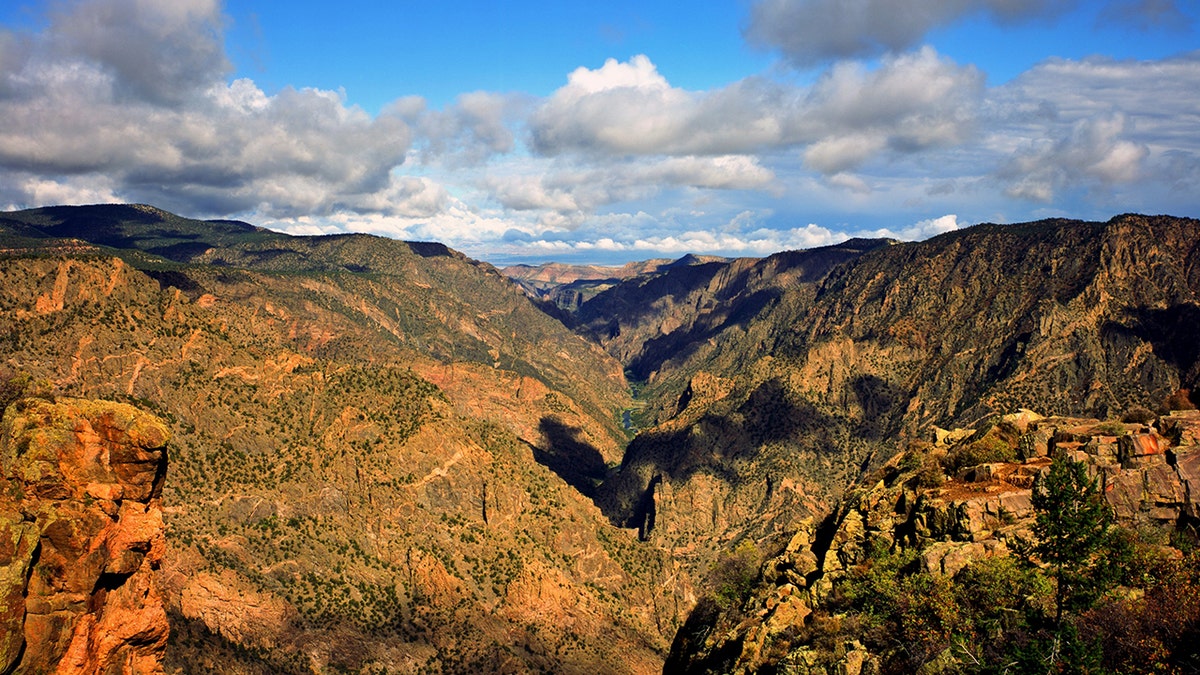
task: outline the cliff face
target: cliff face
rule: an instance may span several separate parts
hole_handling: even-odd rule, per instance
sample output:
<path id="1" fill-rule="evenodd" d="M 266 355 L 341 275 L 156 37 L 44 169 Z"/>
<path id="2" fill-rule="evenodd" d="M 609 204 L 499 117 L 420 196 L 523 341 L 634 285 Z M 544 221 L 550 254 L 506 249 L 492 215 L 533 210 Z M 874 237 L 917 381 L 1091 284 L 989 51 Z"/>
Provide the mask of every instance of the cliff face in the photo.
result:
<path id="1" fill-rule="evenodd" d="M 708 351 L 710 340 L 728 330 L 738 330 L 779 299 L 787 291 L 810 290 L 836 266 L 874 248 L 886 245 L 885 240 L 851 240 L 842 244 L 803 251 L 782 252 L 764 259 L 748 258 L 716 260 L 691 256 L 653 271 L 629 278 L 582 303 L 572 318 L 577 331 L 605 347 L 638 380 L 650 380 L 652 385 L 669 375 L 661 370 L 678 369 Z"/>
<path id="2" fill-rule="evenodd" d="M 921 242 L 878 247 L 848 260 L 815 283 L 783 285 L 776 299 L 743 323 L 728 324 L 659 375 L 650 406 L 665 412 L 629 445 L 621 469 L 600 488 L 600 502 L 614 521 L 642 527 L 649 540 L 677 554 L 700 576 L 721 553 L 748 539 L 769 550 L 807 517 L 820 518 L 848 488 L 895 453 L 898 438 L 915 437 L 929 425 L 960 426 L 1022 406 L 1069 415 L 1109 418 L 1137 405 L 1159 409 L 1170 395 L 1200 386 L 1200 361 L 1193 336 L 1200 330 L 1200 224 L 1193 220 L 1164 217 L 1120 216 L 1106 223 L 1055 221 L 1003 226 L 982 225 Z"/>
<path id="3" fill-rule="evenodd" d="M 164 532 L 160 498 L 167 464 L 166 445 L 171 434 L 160 420 L 125 404 L 75 399 L 46 400 L 29 398 L 10 405 L 0 426 L 0 452 L 4 499 L 0 507 L 0 671 L 94 674 L 160 673 L 168 636 L 167 613 L 151 578 L 165 557 Z"/>

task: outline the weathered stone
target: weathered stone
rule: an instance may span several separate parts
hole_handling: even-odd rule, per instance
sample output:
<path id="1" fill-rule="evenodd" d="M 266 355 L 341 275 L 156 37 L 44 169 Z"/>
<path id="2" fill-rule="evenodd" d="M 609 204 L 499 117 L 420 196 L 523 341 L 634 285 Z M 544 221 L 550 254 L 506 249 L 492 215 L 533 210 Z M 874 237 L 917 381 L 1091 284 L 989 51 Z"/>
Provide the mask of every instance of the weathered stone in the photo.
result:
<path id="1" fill-rule="evenodd" d="M 776 634 L 797 626 L 802 626 L 805 620 L 812 612 L 811 608 L 801 595 L 790 594 L 779 598 L 765 621 L 767 635 Z"/>
<path id="2" fill-rule="evenodd" d="M 1136 458 L 1161 455 L 1168 446 L 1168 440 L 1154 433 L 1142 433 L 1140 434 L 1128 434 L 1120 437 L 1117 442 L 1118 446 L 1118 458 L 1124 464 L 1128 464 Z"/>
<path id="3" fill-rule="evenodd" d="M 289 625 L 292 619 L 290 609 L 284 601 L 269 594 L 257 592 L 231 571 L 225 570 L 219 575 L 201 573 L 188 580 L 181 595 L 181 609 L 184 616 L 202 622 L 211 631 L 237 643 L 263 648 L 273 647 L 278 637 L 279 627 Z"/>
<path id="4" fill-rule="evenodd" d="M 1053 428 L 1040 428 L 1031 430 L 1022 436 L 1021 441 L 1018 445 L 1018 457 L 1023 460 L 1048 456 L 1053 438 Z"/>
<path id="5" fill-rule="evenodd" d="M 1142 501 L 1144 480 L 1143 471 L 1133 470 L 1127 470 L 1111 477 L 1104 494 L 1105 499 L 1113 508 L 1118 521 L 1128 522 L 1133 520 L 1140 510 Z"/>
<path id="6" fill-rule="evenodd" d="M 1200 445 L 1200 410 L 1191 410 L 1187 411 L 1174 411 L 1160 419 L 1160 423 L 1164 435 L 1173 438 L 1178 446 L 1193 446 Z"/>
<path id="7" fill-rule="evenodd" d="M 961 429 L 947 430 L 936 427 L 933 427 L 934 435 L 934 442 L 939 445 L 944 445 L 949 446 L 971 436 L 975 433 L 975 429 Z"/>
<path id="8" fill-rule="evenodd" d="M 1023 519 L 1033 516 L 1032 492 L 1028 490 L 1001 493 L 997 496 L 998 508 L 997 515 L 1003 519 Z"/>
<path id="9" fill-rule="evenodd" d="M 163 523 L 158 498 L 165 472 L 167 428 L 153 417 L 124 404 L 67 399 L 53 403 L 39 399 L 27 399 L 10 406 L 0 429 L 0 454 L 8 493 L 17 495 L 21 515 L 0 515 L 0 615 L 6 634 L 0 642 L 0 671 L 74 673 L 159 673 L 168 630 L 165 610 L 148 576 L 164 557 Z"/>
<path id="10" fill-rule="evenodd" d="M 1152 520 L 1162 522 L 1174 522 L 1179 518 L 1180 512 L 1180 507 L 1176 506 L 1153 506 L 1148 511 L 1148 517 Z"/>
<path id="11" fill-rule="evenodd" d="M 1140 468 L 1147 469 L 1168 464 L 1166 454 L 1151 454 L 1145 455 L 1132 456 L 1122 462 L 1122 466 L 1126 468 Z"/>
<path id="12" fill-rule="evenodd" d="M 1014 413 L 1006 414 L 1001 417 L 1001 421 L 1009 423 L 1023 433 L 1027 431 L 1031 426 L 1045 419 L 1045 417 L 1033 411 L 1025 409 L 1021 409 Z"/>
<path id="13" fill-rule="evenodd" d="M 24 648 L 24 593 L 38 538 L 36 527 L 31 523 L 25 522 L 17 512 L 0 513 L 0 672 L 10 672 Z"/>
<path id="14" fill-rule="evenodd" d="M 1146 499 L 1157 505 L 1182 505 L 1186 498 L 1184 488 L 1174 467 L 1164 464 L 1148 467 L 1145 472 Z"/>
<path id="15" fill-rule="evenodd" d="M 1184 492 L 1185 511 L 1191 518 L 1200 518 L 1200 446 L 1192 446 L 1192 447 L 1176 449 L 1173 454 L 1175 468 L 1183 486 Z"/>
<path id="16" fill-rule="evenodd" d="M 956 477 L 962 481 L 979 483 L 993 480 L 997 477 L 999 469 L 1006 465 L 993 463 L 989 463 L 966 467 L 960 470 Z"/>
<path id="17" fill-rule="evenodd" d="M 839 675 L 863 675 L 863 667 L 870 655 L 858 640 L 853 640 L 845 644 L 846 651 L 845 655 L 837 664 L 835 672 Z"/>

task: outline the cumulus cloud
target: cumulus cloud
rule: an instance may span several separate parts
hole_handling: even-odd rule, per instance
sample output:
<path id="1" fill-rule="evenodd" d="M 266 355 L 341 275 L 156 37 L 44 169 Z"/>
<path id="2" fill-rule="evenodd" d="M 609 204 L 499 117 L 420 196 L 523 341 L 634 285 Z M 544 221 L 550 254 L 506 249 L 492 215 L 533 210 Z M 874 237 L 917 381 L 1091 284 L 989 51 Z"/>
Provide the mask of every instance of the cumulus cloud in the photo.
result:
<path id="1" fill-rule="evenodd" d="M 1186 182 L 1190 188 L 1200 187 L 1181 167 L 1200 161 L 1200 139 L 1196 134 L 1196 107 L 1200 102 L 1200 53 L 1196 52 L 1158 61 L 1116 60 L 1098 57 L 1080 60 L 1051 59 L 990 93 L 986 106 L 987 125 L 993 129 L 986 144 L 997 154 L 996 176 L 1005 184 L 1005 194 L 1032 201 L 1048 203 L 1067 190 L 1103 188 L 1110 193 L 1113 186 Z"/>
<path id="2" fill-rule="evenodd" d="M 888 58 L 875 70 L 856 63 L 838 64 L 808 90 L 752 78 L 709 92 L 690 92 L 671 86 L 644 55 L 623 63 L 610 59 L 599 70 L 578 69 L 530 118 L 533 149 L 550 156 L 570 152 L 619 156 L 633 154 L 697 155 L 742 154 L 802 147 L 810 169 L 832 174 L 856 167 L 886 151 L 903 153 L 959 142 L 971 133 L 974 115 L 983 91 L 983 76 L 975 68 L 959 66 L 927 47 L 912 53 Z"/>
<path id="3" fill-rule="evenodd" d="M 904 2 L 889 0 L 760 0 L 752 8 L 745 35 L 751 43 L 781 51 L 792 62 L 803 67 L 835 59 L 872 57 L 889 52 L 899 52 L 918 45 L 929 31 L 973 15 L 986 15 L 1000 21 L 1011 22 L 1057 16 L 1075 4 L 1074 0 L 911 0 Z"/>
<path id="4" fill-rule="evenodd" d="M 0 119 L 0 175 L 7 177 L 13 204 L 39 204 L 55 193 L 45 183 L 105 185 L 92 195 L 141 199 L 196 215 L 254 211 L 276 217 L 363 210 L 398 213 L 437 207 L 437 198 L 412 196 L 413 185 L 392 175 L 412 145 L 412 128 L 397 114 L 369 115 L 346 102 L 341 92 L 288 88 L 269 96 L 249 80 L 224 81 L 229 65 L 224 56 L 219 3 L 214 0 L 155 2 L 148 0 L 95 0 L 61 4 L 43 33 L 8 37 L 0 41 Z M 477 134 L 486 126 L 475 105 Z M 41 176 L 41 181 L 21 180 L 26 175 Z"/>
<path id="5" fill-rule="evenodd" d="M 486 181 L 488 190 L 506 208 L 516 210 L 548 209 L 564 215 L 589 213 L 600 206 L 649 196 L 669 187 L 692 187 L 716 189 L 760 189 L 768 187 L 774 181 L 774 174 L 759 164 L 756 158 L 748 156 L 726 156 L 706 157 L 689 156 L 683 157 L 649 158 L 639 161 L 589 165 L 563 164 L 552 165 L 537 174 L 510 173 L 489 177 Z M 571 221 L 559 221 L 568 226 Z"/>
<path id="6" fill-rule="evenodd" d="M 60 5 L 52 16 L 50 34 L 52 47 L 59 53 L 81 57 L 111 77 L 114 89 L 119 94 L 160 103 L 178 103 L 223 77 L 231 68 L 224 54 L 221 8 L 219 0 L 177 0 L 170 2 L 155 2 L 144 0 L 76 0 Z"/>
<path id="7" fill-rule="evenodd" d="M 1069 134 L 1052 142 L 1035 144 L 1015 157 L 999 171 L 999 176 L 1014 181 L 1007 191 L 1010 196 L 1045 202 L 1050 201 L 1058 190 L 1084 180 L 1094 180 L 1104 184 L 1132 182 L 1139 176 L 1142 163 L 1149 153 L 1147 146 L 1126 139 L 1127 119 L 1124 115 L 1115 114 L 1110 116 L 1089 118 L 1079 121 L 1073 125 Z"/>
<path id="8" fill-rule="evenodd" d="M 886 228 L 860 232 L 857 236 L 896 239 L 904 241 L 914 241 L 926 239 L 938 235 L 957 230 L 961 227 L 956 214 L 950 214 L 932 219 L 922 220 L 897 230 Z"/>
<path id="9" fill-rule="evenodd" d="M 469 166 L 481 163 L 496 155 L 508 153 L 516 148 L 516 140 L 512 129 L 526 113 L 529 104 L 528 97 L 487 92 L 471 92 L 459 96 L 453 105 L 444 110 L 429 110 L 420 98 L 410 97 L 389 108 L 408 122 L 416 131 L 421 143 L 421 157 L 424 162 L 440 162 L 452 167 Z"/>

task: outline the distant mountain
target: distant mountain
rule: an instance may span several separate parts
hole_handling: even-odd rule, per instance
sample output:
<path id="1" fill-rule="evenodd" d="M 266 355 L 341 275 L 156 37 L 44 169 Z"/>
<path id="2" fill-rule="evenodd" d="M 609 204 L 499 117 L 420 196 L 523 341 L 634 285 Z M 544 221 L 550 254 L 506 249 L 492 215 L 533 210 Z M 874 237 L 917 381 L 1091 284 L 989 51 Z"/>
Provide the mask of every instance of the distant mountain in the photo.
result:
<path id="1" fill-rule="evenodd" d="M 715 259 L 690 255 L 648 272 L 628 278 L 581 304 L 572 319 L 577 331 L 605 347 L 615 357 L 623 362 L 634 380 L 654 379 L 663 365 L 669 361 L 677 364 L 720 332 L 751 320 L 791 287 L 812 287 L 835 267 L 889 241 L 853 239 L 841 244 L 802 251 L 781 252 L 766 258 Z"/>
<path id="2" fill-rule="evenodd" d="M 559 309 L 566 310 L 569 314 L 556 313 L 568 323 L 572 323 L 569 316 L 587 300 L 604 291 L 623 280 L 655 274 L 674 267 L 693 265 L 727 260 L 716 256 L 689 255 L 677 260 L 659 259 L 627 263 L 618 267 L 548 263 L 535 266 L 517 265 L 501 269 L 501 273 L 517 282 L 531 297 L 546 302 Z"/>

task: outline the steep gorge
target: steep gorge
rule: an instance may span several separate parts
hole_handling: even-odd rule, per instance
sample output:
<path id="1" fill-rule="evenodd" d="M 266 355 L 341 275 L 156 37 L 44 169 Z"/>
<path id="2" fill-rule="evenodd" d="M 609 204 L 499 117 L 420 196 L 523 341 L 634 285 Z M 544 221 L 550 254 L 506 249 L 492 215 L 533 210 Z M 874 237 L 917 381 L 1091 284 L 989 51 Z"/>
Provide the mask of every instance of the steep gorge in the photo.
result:
<path id="1" fill-rule="evenodd" d="M 660 371 L 647 388 L 655 423 L 631 442 L 619 471 L 601 487 L 599 500 L 615 523 L 641 527 L 644 538 L 669 551 L 699 579 L 721 555 L 747 541 L 765 553 L 781 546 L 804 518 L 820 518 L 860 479 L 933 426 L 968 426 L 987 416 L 1027 408 L 1106 419 L 1136 406 L 1159 408 L 1178 390 L 1196 390 L 1200 377 L 1194 336 L 1200 333 L 1200 228 L 1195 220 L 1122 215 L 1106 223 L 1047 221 L 1017 225 L 981 225 L 921 242 L 880 246 L 857 255 L 810 283 L 785 284 L 774 299 L 739 322 L 728 323 Z M 722 310 L 732 315 L 742 311 L 736 301 Z"/>
<path id="2" fill-rule="evenodd" d="M 1140 405 L 1155 408 L 1200 386 L 1200 225 L 1185 218 L 1120 216 L 1106 223 L 1064 221 L 978 226 L 918 243 L 853 240 L 837 246 L 755 259 L 681 261 L 626 279 L 578 304 L 568 330 L 490 268 L 437 244 L 396 242 L 368 236 L 289 237 L 240 223 L 191 221 L 142 205 L 43 209 L 0 216 L 0 375 L 30 374 L 58 395 L 122 400 L 157 414 L 171 431 L 171 471 L 161 495 L 167 540 L 156 577 L 171 622 L 168 672 L 658 672 L 683 619 L 713 591 L 714 571 L 732 554 L 771 559 L 813 528 L 913 439 L 1024 407 L 1103 420 Z M 639 433 L 629 444 L 619 413 L 634 406 Z M 631 402 L 623 370 L 637 378 L 642 401 Z"/>

